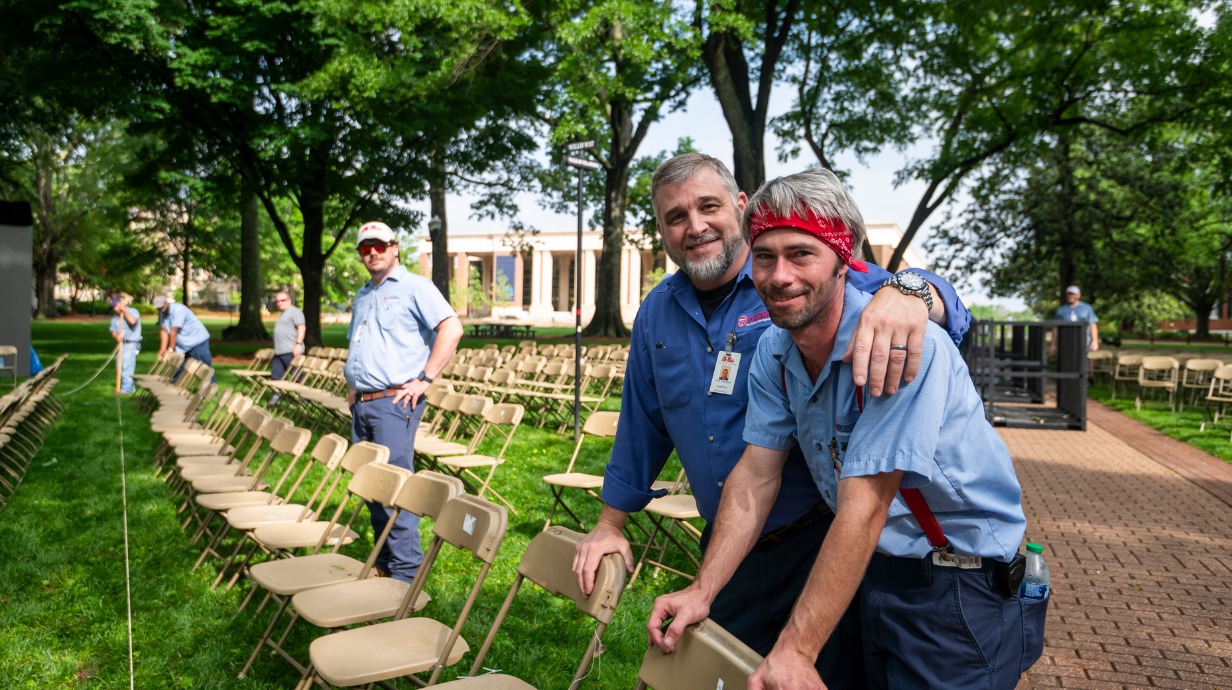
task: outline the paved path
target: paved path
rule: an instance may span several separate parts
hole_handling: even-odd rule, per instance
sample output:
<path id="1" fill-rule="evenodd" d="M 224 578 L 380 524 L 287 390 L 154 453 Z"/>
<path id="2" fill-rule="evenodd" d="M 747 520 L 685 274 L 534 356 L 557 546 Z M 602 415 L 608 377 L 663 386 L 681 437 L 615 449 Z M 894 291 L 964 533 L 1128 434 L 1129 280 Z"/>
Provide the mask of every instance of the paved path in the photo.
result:
<path id="1" fill-rule="evenodd" d="M 1095 402 L 1090 402 L 1088 432 L 1001 429 L 1013 457 L 1023 486 L 1030 540 L 1042 542 L 1054 580 L 1044 655 L 1029 674 L 1030 688 L 1145 688 L 1232 689 L 1232 465 L 1166 437 Z"/>

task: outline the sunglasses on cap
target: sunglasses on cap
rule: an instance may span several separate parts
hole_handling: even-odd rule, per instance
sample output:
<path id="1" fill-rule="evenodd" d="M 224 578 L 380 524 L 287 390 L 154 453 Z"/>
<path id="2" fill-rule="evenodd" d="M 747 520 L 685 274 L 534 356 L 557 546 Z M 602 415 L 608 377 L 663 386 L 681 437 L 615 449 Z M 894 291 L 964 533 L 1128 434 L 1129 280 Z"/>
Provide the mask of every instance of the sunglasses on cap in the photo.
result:
<path id="1" fill-rule="evenodd" d="M 390 244 L 382 242 L 374 242 L 370 244 L 362 244 L 358 246 L 358 251 L 361 256 L 366 256 L 374 252 L 382 254 L 389 248 Z"/>

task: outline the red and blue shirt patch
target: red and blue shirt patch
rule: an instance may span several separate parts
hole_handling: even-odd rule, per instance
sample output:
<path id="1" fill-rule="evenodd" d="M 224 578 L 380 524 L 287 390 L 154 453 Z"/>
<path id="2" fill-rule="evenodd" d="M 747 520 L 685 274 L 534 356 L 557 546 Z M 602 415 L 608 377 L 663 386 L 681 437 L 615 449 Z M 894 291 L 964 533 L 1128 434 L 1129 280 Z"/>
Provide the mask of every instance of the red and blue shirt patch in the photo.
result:
<path id="1" fill-rule="evenodd" d="M 754 325 L 770 319 L 769 313 L 767 309 L 752 315 L 740 315 L 736 324 L 737 328 L 744 328 L 748 326 Z"/>

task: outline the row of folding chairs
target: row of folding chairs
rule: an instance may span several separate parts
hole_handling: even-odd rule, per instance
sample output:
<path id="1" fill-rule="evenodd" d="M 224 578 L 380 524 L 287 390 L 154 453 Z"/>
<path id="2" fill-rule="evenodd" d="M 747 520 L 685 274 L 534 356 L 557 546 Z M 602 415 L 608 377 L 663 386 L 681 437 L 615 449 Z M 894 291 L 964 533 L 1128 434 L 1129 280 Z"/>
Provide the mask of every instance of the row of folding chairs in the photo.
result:
<path id="1" fill-rule="evenodd" d="M 416 674 L 428 676 L 420 682 L 435 683 L 445 668 L 460 663 L 472 648 L 461 633 L 502 544 L 509 520 L 504 507 L 465 492 L 461 478 L 428 470 L 413 474 L 387 464 L 388 450 L 369 442 L 348 446 L 342 437 L 325 435 L 308 451 L 311 434 L 276 418 L 235 389 L 219 392 L 208 386 L 192 391 L 163 389 L 151 425 L 165 439 L 155 458 L 164 477 L 178 476 L 181 492 L 195 501 L 185 525 L 207 541 L 198 563 L 211 556 L 224 562 L 215 585 L 231 570 L 231 584 L 243 573 L 252 587 L 241 608 L 261 593 L 278 604 L 240 676 L 246 675 L 262 650 L 272 649 L 300 672 L 299 687 L 363 685 Z M 470 667 L 472 677 L 479 672 L 522 584 L 528 579 L 554 595 L 568 598 L 596 624 L 578 663 L 571 688 L 586 677 L 625 586 L 626 570 L 618 555 L 608 556 L 600 566 L 593 595 L 582 598 L 571 569 L 574 550 L 582 534 L 554 525 L 533 540 L 521 560 L 517 577 Z M 413 583 L 369 576 L 389 530 L 377 535 L 364 561 L 344 554 L 339 548 L 357 540 L 356 522 L 368 502 L 380 503 L 396 514 L 404 509 L 432 519 L 432 543 Z M 710 622 L 689 629 L 674 656 L 648 652 L 639 679 L 656 688 L 682 687 L 679 673 L 694 667 L 709 678 L 707 689 L 722 680 L 738 688 L 761 660 Z M 471 556 L 476 564 L 458 615 L 430 611 L 427 585 L 445 548 Z M 305 659 L 298 659 L 283 645 L 294 627 L 307 624 L 320 630 Z M 303 505 L 291 501 L 307 472 L 295 463 L 306 457 L 326 470 Z M 532 687 L 515 678 L 484 676 L 446 683 L 452 687 Z M 484 413 L 470 448 L 493 426 L 510 420 L 494 415 L 499 406 L 469 398 L 472 407 Z M 351 477 L 345 489 L 349 497 L 324 520 L 323 510 L 344 474 Z M 450 419 L 446 412 L 428 425 L 455 430 L 465 428 L 469 406 Z M 270 456 L 292 457 L 276 480 L 269 476 Z"/>
<path id="2" fill-rule="evenodd" d="M 15 386 L 9 394 L 0 397 L 0 510 L 5 507 L 23 480 L 33 458 L 42 446 L 45 434 L 62 412 L 63 404 L 54 394 L 54 389 L 59 382 L 55 375 L 67 356 L 62 356 L 38 374 Z"/>

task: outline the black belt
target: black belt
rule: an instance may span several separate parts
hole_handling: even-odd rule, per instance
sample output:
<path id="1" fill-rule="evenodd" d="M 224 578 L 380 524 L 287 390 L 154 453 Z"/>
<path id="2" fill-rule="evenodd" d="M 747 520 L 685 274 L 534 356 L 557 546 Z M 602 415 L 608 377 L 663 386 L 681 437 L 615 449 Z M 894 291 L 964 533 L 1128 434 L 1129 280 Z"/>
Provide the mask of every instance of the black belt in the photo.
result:
<path id="1" fill-rule="evenodd" d="M 1013 563 L 1002 562 L 989 557 L 982 557 L 978 565 L 963 568 L 956 565 L 942 565 L 934 562 L 933 554 L 920 558 L 898 557 L 874 553 L 870 565 L 870 570 L 882 576 L 898 579 L 932 582 L 934 573 L 963 573 L 982 574 L 991 573 L 994 586 L 1005 596 L 1014 596 L 1022 579 L 1024 565 L 1018 557 Z"/>
<path id="2" fill-rule="evenodd" d="M 817 505 L 796 521 L 790 524 L 763 535 L 758 540 L 757 544 L 777 544 L 783 542 L 801 530 L 819 520 L 832 515 L 830 508 L 823 502 L 819 502 Z"/>
<path id="3" fill-rule="evenodd" d="M 135 343 L 140 343 L 143 341 L 139 340 L 125 340 L 124 343 L 130 343 L 128 344 Z"/>

